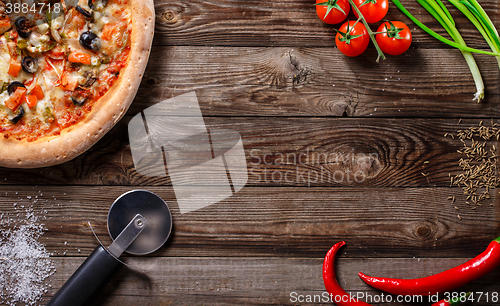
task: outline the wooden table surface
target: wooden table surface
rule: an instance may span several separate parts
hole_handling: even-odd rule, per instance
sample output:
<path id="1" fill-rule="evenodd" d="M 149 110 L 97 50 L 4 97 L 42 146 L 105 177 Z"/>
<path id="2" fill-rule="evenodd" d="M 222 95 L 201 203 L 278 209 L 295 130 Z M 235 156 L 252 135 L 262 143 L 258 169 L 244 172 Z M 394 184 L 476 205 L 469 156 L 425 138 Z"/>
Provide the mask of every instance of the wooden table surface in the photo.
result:
<path id="1" fill-rule="evenodd" d="M 138 188 L 151 190 L 167 201 L 173 213 L 173 232 L 165 246 L 147 257 L 126 256 L 124 260 L 147 274 L 123 268 L 105 287 L 91 305 L 302 305 L 297 299 L 324 293 L 321 271 L 324 254 L 336 242 L 344 240 L 348 243 L 340 252 L 336 267 L 340 283 L 348 292 L 381 295 L 357 278 L 357 272 L 398 277 L 420 277 L 439 272 L 464 262 L 483 251 L 491 240 L 500 235 L 500 212 L 498 191 L 473 211 L 467 206 L 461 188 L 450 186 L 450 176 L 459 173 L 460 141 L 443 135 L 484 122 L 498 122 L 500 106 L 499 68 L 495 58 L 483 55 L 475 56 L 486 86 L 486 99 L 479 104 L 472 101 L 475 88 L 469 69 L 460 52 L 437 41 L 418 28 L 391 4 L 387 19 L 408 22 L 413 34 L 413 45 L 406 54 L 375 63 L 376 52 L 372 44 L 364 55 L 356 58 L 344 57 L 334 45 L 334 27 L 320 22 L 310 0 L 295 0 L 282 2 L 229 0 L 156 0 L 156 31 L 149 63 L 136 98 L 125 117 L 101 140 L 87 152 L 74 160 L 54 167 L 28 170 L 0 169 L 0 207 L 3 213 L 15 212 L 14 202 L 32 205 L 36 212 L 44 215 L 45 233 L 40 239 L 52 254 L 57 270 L 49 279 L 52 286 L 38 304 L 46 303 L 98 244 L 86 223 L 90 220 L 105 245 L 110 245 L 106 224 L 108 208 L 121 193 Z M 231 128 L 241 134 L 245 150 L 249 173 L 248 183 L 240 192 L 218 203 L 190 213 L 180 214 L 169 177 L 145 177 L 136 171 L 132 160 L 127 130 L 129 120 L 142 110 L 163 100 L 196 90 L 207 128 Z M 457 291 L 500 293 L 499 269 Z M 457 23 L 468 45 L 485 49 L 489 48 L 462 16 L 453 10 Z M 415 1 L 406 0 L 402 3 L 421 20 L 439 33 L 445 34 Z M 481 0 L 496 26 L 500 26 L 500 9 L 497 0 Z M 342 165 L 314 162 L 314 155 L 337 154 L 348 158 Z M 346 174 L 344 181 L 306 178 L 308 174 L 322 172 Z M 369 165 L 360 166 L 348 159 L 359 154 L 371 156 Z M 280 154 L 303 155 L 305 160 L 277 162 Z M 363 171 L 364 180 L 348 180 L 348 172 Z M 500 305 L 498 301 L 483 301 L 477 305 Z M 290 173 L 287 179 L 279 179 L 278 174 Z M 402 303 L 406 305 L 431 305 L 427 303 Z M 394 302 L 373 305 L 402 305 Z M 454 205 L 448 198 L 456 196 Z"/>

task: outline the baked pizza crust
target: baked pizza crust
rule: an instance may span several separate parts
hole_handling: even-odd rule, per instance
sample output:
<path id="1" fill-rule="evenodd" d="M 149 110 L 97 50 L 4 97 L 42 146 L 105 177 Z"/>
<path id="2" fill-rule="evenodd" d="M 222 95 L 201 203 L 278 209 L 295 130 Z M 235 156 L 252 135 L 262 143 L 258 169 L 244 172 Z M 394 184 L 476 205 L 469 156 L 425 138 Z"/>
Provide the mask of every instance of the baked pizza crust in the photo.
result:
<path id="1" fill-rule="evenodd" d="M 113 85 L 94 105 L 91 112 L 81 121 L 61 131 L 60 135 L 45 137 L 29 142 L 25 140 L 15 140 L 14 137 L 0 139 L 0 166 L 14 168 L 32 168 L 56 165 L 73 159 L 87 150 L 106 134 L 126 113 L 136 94 L 149 58 L 154 32 L 155 14 L 153 0 L 131 0 L 129 4 L 132 11 L 131 47 L 127 64 L 120 71 L 120 75 Z"/>

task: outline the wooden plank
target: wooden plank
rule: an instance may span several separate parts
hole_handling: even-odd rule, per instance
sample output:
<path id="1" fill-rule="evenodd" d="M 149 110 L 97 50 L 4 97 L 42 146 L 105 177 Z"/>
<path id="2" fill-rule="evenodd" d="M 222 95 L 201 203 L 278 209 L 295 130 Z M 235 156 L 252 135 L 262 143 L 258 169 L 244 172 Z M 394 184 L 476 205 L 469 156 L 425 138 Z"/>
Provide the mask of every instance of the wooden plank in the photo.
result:
<path id="1" fill-rule="evenodd" d="M 428 187 L 433 186 L 450 187 L 450 176 L 460 173 L 458 162 L 462 155 L 456 152 L 462 147 L 461 141 L 443 135 L 480 124 L 478 120 L 463 120 L 459 125 L 456 119 L 406 119 L 302 118 L 209 117 L 204 120 L 209 129 L 232 129 L 241 135 L 246 155 L 249 175 L 247 186 L 329 186 L 386 187 Z M 128 117 L 120 122 L 107 136 L 86 153 L 72 161 L 58 166 L 38 169 L 0 169 L 0 184 L 25 185 L 57 184 L 66 185 L 109 185 L 162 186 L 171 184 L 169 176 L 152 177 L 140 175 L 134 168 L 129 145 L 127 130 Z"/>
<path id="2" fill-rule="evenodd" d="M 275 2 L 231 0 L 220 0 L 207 2 L 196 0 L 187 2 L 158 0 L 155 4 L 156 14 L 156 28 L 154 44 L 158 45 L 225 46 L 285 46 L 308 47 L 312 46 L 333 47 L 335 34 L 334 29 L 340 25 L 327 25 L 318 18 L 312 1 L 299 0 L 283 2 Z M 440 48 L 445 45 L 436 40 L 416 26 L 390 2 L 390 9 L 385 19 L 403 21 L 410 25 L 414 39 L 413 46 L 420 48 Z M 472 24 L 455 9 L 450 7 L 455 20 L 464 38 L 470 46 L 488 49 L 484 41 Z M 408 0 L 402 2 L 415 17 L 442 35 L 448 36 L 440 25 L 416 2 Z M 498 3 L 494 0 L 480 1 L 495 25 L 500 24 Z M 351 11 L 348 18 L 354 20 L 354 16 Z M 376 30 L 380 22 L 371 27 Z"/>
<path id="3" fill-rule="evenodd" d="M 166 99 L 195 90 L 204 116 L 323 116 L 374 117 L 496 117 L 500 110 L 500 73 L 495 58 L 481 55 L 475 56 L 486 86 L 485 100 L 479 104 L 472 101 L 476 89 L 468 66 L 459 51 L 448 49 L 429 50 L 413 49 L 400 57 L 392 57 L 379 64 L 375 63 L 376 54 L 373 50 L 357 58 L 344 57 L 337 49 L 317 48 L 272 47 L 255 48 L 251 47 L 234 48 L 230 47 L 167 47 L 157 46 L 152 51 L 151 58 L 138 94 L 128 113 L 133 114 Z"/>
<path id="4" fill-rule="evenodd" d="M 472 257 L 484 250 L 489 242 L 498 236 L 500 220 L 499 198 L 495 191 L 494 200 L 484 201 L 482 206 L 473 211 L 465 204 L 465 200 L 456 189 L 444 188 L 271 188 L 244 187 L 240 192 L 218 203 L 190 213 L 180 214 L 172 187 L 146 187 L 166 200 L 173 214 L 173 231 L 165 247 L 154 253 L 153 256 L 221 256 L 242 257 L 251 256 L 322 257 L 335 241 L 345 240 L 350 245 L 348 255 L 357 257 Z M 4 218 L 22 219 L 24 208 L 32 207 L 47 229 L 41 241 L 46 244 L 48 251 L 58 256 L 87 256 L 98 244 L 88 226 L 89 220 L 105 245 L 110 245 L 106 224 L 108 210 L 116 198 L 135 187 L 77 186 L 0 186 L 0 210 L 5 214 Z M 453 204 L 446 198 L 457 195 L 457 201 Z"/>
<path id="5" fill-rule="evenodd" d="M 314 295 L 322 295 L 325 291 L 321 275 L 322 258 L 295 259 L 291 258 L 200 258 L 196 257 L 182 258 L 137 258 L 126 258 L 130 265 L 145 272 L 143 275 L 123 267 L 95 298 L 91 305 L 207 305 L 277 305 L 320 304 L 318 297 L 315 303 L 299 303 L 300 299 L 314 299 Z M 380 259 L 376 258 L 356 259 L 348 259 L 340 255 L 336 266 L 339 282 L 349 293 L 374 299 L 381 298 L 382 292 L 371 288 L 358 279 L 357 272 L 362 271 L 368 274 L 385 275 L 408 278 L 425 276 L 445 270 L 465 262 L 467 258 L 450 259 L 446 258 Z M 497 279 L 500 275 L 500 271 L 496 270 L 488 275 L 461 288 L 457 288 L 457 292 L 473 292 L 479 299 L 478 291 L 483 293 L 481 305 L 500 305 L 497 299 L 491 300 L 492 294 L 498 295 Z M 57 258 L 56 263 L 57 273 L 51 277 L 52 287 L 44 297 L 43 302 L 48 300 L 79 265 L 83 259 L 79 258 Z M 429 305 L 431 303 L 404 303 L 408 306 Z M 401 303 L 372 303 L 374 305 L 401 305 Z M 413 297 L 417 300 L 421 298 L 427 302 L 430 297 Z M 347 247 L 342 252 L 349 253 L 351 248 Z M 485 293 L 490 295 L 487 303 Z M 395 302 L 398 296 L 392 296 Z"/>

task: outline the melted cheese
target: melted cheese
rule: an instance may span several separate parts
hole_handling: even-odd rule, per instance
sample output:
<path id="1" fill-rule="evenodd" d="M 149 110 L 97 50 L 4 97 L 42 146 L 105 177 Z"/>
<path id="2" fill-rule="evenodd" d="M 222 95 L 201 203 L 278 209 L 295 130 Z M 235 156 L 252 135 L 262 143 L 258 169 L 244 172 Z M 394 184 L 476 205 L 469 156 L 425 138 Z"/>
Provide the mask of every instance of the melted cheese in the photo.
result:
<path id="1" fill-rule="evenodd" d="M 93 11 L 95 23 L 91 24 L 87 20 L 85 25 L 80 25 L 76 27 L 72 27 L 66 23 L 66 19 L 71 20 L 70 14 L 53 19 L 50 26 L 45 22 L 37 22 L 37 26 L 27 41 L 29 47 L 36 49 L 45 46 L 55 38 L 53 32 L 64 33 L 60 38 L 62 43 L 57 46 L 50 54 L 54 59 L 49 59 L 46 53 L 32 53 L 31 55 L 36 58 L 39 67 L 35 74 L 26 73 L 22 69 L 18 76 L 14 78 L 7 73 L 9 67 L 10 57 L 5 38 L 0 36 L 0 81 L 6 82 L 19 81 L 27 84 L 27 93 L 30 94 L 35 85 L 41 86 L 44 94 L 43 99 L 39 100 L 34 108 L 30 110 L 25 101 L 22 105 L 25 111 L 24 121 L 28 129 L 50 133 L 54 127 L 50 124 L 53 115 L 59 124 L 70 124 L 85 114 L 83 108 L 71 106 L 68 107 L 68 103 L 73 104 L 68 99 L 73 93 L 63 90 L 59 87 L 63 76 L 70 82 L 76 80 L 82 86 L 90 77 L 98 79 L 93 85 L 84 89 L 95 92 L 98 87 L 102 95 L 102 89 L 111 86 L 113 78 L 116 78 L 116 70 L 108 71 L 108 65 L 113 65 L 113 57 L 123 50 L 123 42 L 128 40 L 128 32 L 120 31 L 120 29 L 127 29 L 131 11 L 120 4 L 110 1 L 107 5 L 97 11 Z M 119 25 L 118 40 L 111 39 L 104 44 L 98 53 L 92 52 L 82 47 L 79 42 L 79 38 L 82 33 L 90 29 L 100 37 L 106 24 Z M 68 62 L 68 56 L 73 50 L 91 55 L 91 65 L 72 64 Z M 0 95 L 0 119 L 12 126 L 6 118 L 12 117 L 13 113 L 5 105 L 5 101 L 10 97 L 6 91 Z M 107 60 L 104 64 L 100 60 Z"/>
<path id="2" fill-rule="evenodd" d="M 48 23 L 42 23 L 40 20 L 40 22 L 37 26 L 37 30 L 40 34 L 44 35 L 48 33 L 50 27 L 49 27 Z"/>
<path id="3" fill-rule="evenodd" d="M 1 94 L 0 95 L 0 105 L 2 108 L 6 108 L 5 103 L 5 102 L 9 97 L 7 90 L 6 90 Z"/>
<path id="4" fill-rule="evenodd" d="M 9 64 L 10 60 L 10 56 L 8 52 L 7 43 L 4 37 L 2 36 L 0 40 L 0 81 L 7 82 L 10 80 L 10 75 L 8 75 Z"/>

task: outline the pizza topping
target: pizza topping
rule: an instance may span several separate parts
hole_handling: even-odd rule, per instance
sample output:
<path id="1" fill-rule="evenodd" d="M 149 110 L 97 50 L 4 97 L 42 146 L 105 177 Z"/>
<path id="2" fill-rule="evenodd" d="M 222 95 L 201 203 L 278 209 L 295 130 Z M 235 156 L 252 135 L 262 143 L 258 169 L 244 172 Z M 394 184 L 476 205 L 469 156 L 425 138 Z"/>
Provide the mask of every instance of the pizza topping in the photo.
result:
<path id="1" fill-rule="evenodd" d="M 88 6 L 92 9 L 96 11 L 100 11 L 104 9 L 104 8 L 107 4 L 107 0 L 88 0 Z"/>
<path id="2" fill-rule="evenodd" d="M 29 73 L 35 73 L 38 68 L 37 60 L 30 56 L 25 56 L 22 60 L 22 66 L 23 70 Z"/>
<path id="3" fill-rule="evenodd" d="M 64 72 L 61 77 L 60 86 L 61 89 L 69 91 L 74 91 L 78 85 L 78 81 L 77 77 L 74 76 L 69 74 L 66 72 Z"/>
<path id="4" fill-rule="evenodd" d="M 17 56 L 15 57 L 11 57 L 9 66 L 8 73 L 9 74 L 14 77 L 17 77 L 21 68 L 21 64 L 18 60 L 17 62 Z"/>
<path id="5" fill-rule="evenodd" d="M 93 14 L 80 6 L 81 5 L 77 5 L 76 8 L 76 10 L 82 14 L 87 18 L 89 19 L 93 17 Z"/>
<path id="6" fill-rule="evenodd" d="M 56 42 L 50 38 L 51 37 L 47 34 L 42 34 L 38 32 L 33 32 L 28 41 L 20 40 L 18 40 L 18 46 L 19 48 L 20 41 L 22 41 L 26 42 L 26 47 L 25 47 L 29 52 L 34 53 L 41 53 L 46 52 L 55 47 L 56 46 Z"/>
<path id="7" fill-rule="evenodd" d="M 97 80 L 95 71 L 93 70 L 88 70 L 90 71 L 85 71 L 82 76 L 84 77 L 84 82 L 79 85 L 80 87 L 87 88 L 92 86 L 96 81 Z"/>
<path id="8" fill-rule="evenodd" d="M 28 26 L 28 21 L 26 17 L 22 16 L 21 16 L 16 19 L 15 24 L 17 31 L 18 34 L 23 38 L 27 38 L 30 36 L 31 32 L 31 31 Z"/>
<path id="9" fill-rule="evenodd" d="M 56 42 L 60 43 L 62 40 L 62 39 L 58 31 L 60 29 L 63 27 L 64 20 L 64 16 L 60 16 L 51 21 L 50 26 L 51 33 Z"/>
<path id="10" fill-rule="evenodd" d="M 89 54 L 81 52 L 75 51 L 74 51 L 70 53 L 68 57 L 68 61 L 74 63 L 78 63 L 86 65 L 91 65 L 91 57 Z"/>
<path id="11" fill-rule="evenodd" d="M 78 96 L 74 96 L 70 98 L 72 99 L 71 100 L 75 105 L 79 106 L 83 106 L 85 103 L 87 99 L 86 97 Z"/>
<path id="12" fill-rule="evenodd" d="M 25 98 L 26 101 L 25 101 L 29 108 L 29 109 L 33 109 L 36 105 L 38 100 L 36 96 L 34 95 L 27 95 Z"/>
<path id="13" fill-rule="evenodd" d="M 23 117 L 25 115 L 25 111 L 22 105 L 16 113 L 14 117 L 10 119 L 11 122 L 15 124 L 19 122 Z"/>
<path id="14" fill-rule="evenodd" d="M 118 78 L 121 70 L 127 63 L 130 51 L 130 34 L 132 30 L 130 21 L 131 11 L 126 0 L 115 1 L 99 0 L 79 0 L 78 6 L 68 7 L 59 14 L 45 11 L 31 23 L 18 17 L 15 27 L 0 36 L 0 87 L 4 87 L 0 94 L 0 128 L 5 138 L 24 139 L 31 142 L 43 136 L 57 135 L 64 129 L 82 120 L 92 111 L 95 104 L 114 84 Z M 11 16 L 13 24 L 16 17 Z M 0 15 L 0 31 L 2 24 Z"/>
<path id="15" fill-rule="evenodd" d="M 5 105 L 12 111 L 15 112 L 19 106 L 23 103 L 24 98 L 26 94 L 27 89 L 23 87 L 18 87 L 12 95 L 5 101 Z"/>
<path id="16" fill-rule="evenodd" d="M 25 88 L 25 85 L 22 83 L 18 81 L 12 81 L 7 87 L 8 94 L 11 95 L 15 92 L 18 87 Z"/>
<path id="17" fill-rule="evenodd" d="M 10 20 L 5 12 L 5 3 L 2 1 L 0 1 L 0 35 L 10 30 L 11 26 Z"/>
<path id="18" fill-rule="evenodd" d="M 43 54 L 51 59 L 60 60 L 64 59 L 65 55 L 65 51 L 60 45 L 56 45 L 56 46 Z"/>
<path id="19" fill-rule="evenodd" d="M 95 33 L 91 32 L 92 31 L 88 31 L 83 33 L 82 33 L 79 40 L 81 45 L 85 48 L 90 50 L 97 51 L 98 51 L 101 45 L 100 40 Z"/>
<path id="20" fill-rule="evenodd" d="M 43 35 L 47 34 L 50 28 L 49 24 L 47 23 L 41 23 L 37 25 L 37 29 L 38 33 L 42 34 Z"/>
<path id="21" fill-rule="evenodd" d="M 35 96 L 38 99 L 36 100 L 41 100 L 45 97 L 44 96 L 43 90 L 41 86 L 37 84 L 37 85 L 34 86 L 30 93 L 30 94 Z"/>
<path id="22" fill-rule="evenodd" d="M 2 34 L 9 30 L 11 27 L 10 18 L 9 20 L 8 16 L 2 14 L 1 16 L 0 14 L 0 34 Z"/>

